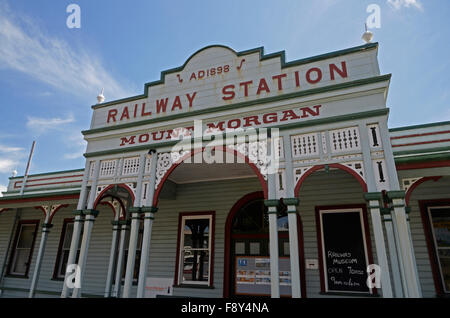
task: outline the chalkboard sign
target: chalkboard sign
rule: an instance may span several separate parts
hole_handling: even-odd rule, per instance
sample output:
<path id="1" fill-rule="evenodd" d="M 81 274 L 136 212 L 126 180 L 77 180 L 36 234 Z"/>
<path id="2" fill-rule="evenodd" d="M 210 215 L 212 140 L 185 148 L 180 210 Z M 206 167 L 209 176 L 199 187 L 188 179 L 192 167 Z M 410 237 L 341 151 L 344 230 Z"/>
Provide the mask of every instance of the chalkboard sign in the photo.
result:
<path id="1" fill-rule="evenodd" d="M 363 222 L 361 210 L 348 211 L 330 210 L 322 210 L 319 212 L 321 225 L 322 261 L 325 284 L 325 290 L 328 292 L 339 292 L 370 293 L 371 291 L 366 284 L 367 274 L 368 259 Z"/>

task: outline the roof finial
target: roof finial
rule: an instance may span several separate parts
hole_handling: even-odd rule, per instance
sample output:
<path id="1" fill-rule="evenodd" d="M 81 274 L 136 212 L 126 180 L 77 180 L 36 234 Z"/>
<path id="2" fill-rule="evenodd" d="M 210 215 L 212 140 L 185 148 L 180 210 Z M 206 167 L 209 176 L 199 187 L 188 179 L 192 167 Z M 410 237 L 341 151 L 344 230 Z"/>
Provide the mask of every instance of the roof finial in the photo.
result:
<path id="1" fill-rule="evenodd" d="M 104 102 L 105 98 L 103 94 L 104 90 L 104 88 L 102 88 L 101 92 L 97 97 L 98 104 L 100 104 Z"/>
<path id="2" fill-rule="evenodd" d="M 368 31 L 367 27 L 367 23 L 365 23 L 365 31 L 362 36 L 363 41 L 367 42 L 365 43 L 370 43 L 373 37 L 373 33 L 370 31 Z"/>

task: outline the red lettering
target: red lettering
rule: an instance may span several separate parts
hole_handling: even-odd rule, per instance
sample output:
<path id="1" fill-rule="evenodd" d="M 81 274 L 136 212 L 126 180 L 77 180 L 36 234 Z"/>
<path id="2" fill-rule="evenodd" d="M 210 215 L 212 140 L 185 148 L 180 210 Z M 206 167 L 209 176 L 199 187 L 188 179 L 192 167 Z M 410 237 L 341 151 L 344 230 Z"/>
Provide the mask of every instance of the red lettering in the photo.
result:
<path id="1" fill-rule="evenodd" d="M 146 133 L 147 134 L 143 134 L 139 136 L 139 143 L 144 143 L 149 141 L 150 137 L 150 135 Z"/>
<path id="2" fill-rule="evenodd" d="M 280 92 L 283 88 L 282 87 L 282 78 L 288 77 L 287 76 L 287 74 L 282 74 L 274 76 L 271 78 L 278 81 L 278 89 Z"/>
<path id="3" fill-rule="evenodd" d="M 158 115 L 161 111 L 161 109 L 164 114 L 166 111 L 168 100 L 168 98 L 165 99 L 157 100 L 156 101 L 156 107 L 157 113 Z"/>
<path id="4" fill-rule="evenodd" d="M 331 64 L 329 65 L 330 75 L 331 80 L 335 80 L 335 76 L 334 72 L 337 72 L 342 78 L 346 78 L 348 76 L 347 73 L 346 62 L 344 61 L 342 62 L 341 63 L 341 69 L 338 68 L 335 64 Z"/>
<path id="5" fill-rule="evenodd" d="M 188 94 L 186 94 L 186 96 L 189 102 L 189 107 L 191 108 L 193 105 L 193 101 L 197 93 L 198 92 L 194 92 L 192 96 L 190 96 L 188 92 Z"/>
<path id="6" fill-rule="evenodd" d="M 150 116 L 152 113 L 151 111 L 147 112 L 145 112 L 146 103 L 142 103 L 142 107 L 141 114 L 142 117 L 146 116 Z"/>
<path id="7" fill-rule="evenodd" d="M 258 116 L 250 116 L 248 117 L 244 117 L 245 124 L 242 126 L 245 127 L 252 126 L 252 122 L 255 126 L 257 125 L 261 125 L 261 123 L 259 121 Z"/>
<path id="8" fill-rule="evenodd" d="M 152 132 L 152 136 L 153 140 L 158 141 L 158 140 L 162 140 L 164 136 L 164 131 L 160 131 L 158 132 Z M 160 133 L 160 135 L 157 139 L 156 134 L 159 133 Z"/>
<path id="9" fill-rule="evenodd" d="M 287 111 L 283 111 L 283 118 L 279 121 L 286 121 L 292 119 L 298 119 L 302 118 L 300 117 L 292 110 L 285 110 Z"/>
<path id="10" fill-rule="evenodd" d="M 270 90 L 267 84 L 267 83 L 264 78 L 261 78 L 260 82 L 259 83 L 257 91 L 257 95 L 259 95 L 261 91 L 261 90 L 265 90 L 267 92 L 265 93 L 270 93 Z"/>
<path id="11" fill-rule="evenodd" d="M 318 68 L 312 68 L 308 70 L 306 74 L 306 80 L 311 84 L 315 84 L 322 80 L 322 73 L 320 69 Z M 316 72 L 317 74 L 317 78 L 314 80 L 311 79 L 311 74 L 312 72 Z"/>
<path id="12" fill-rule="evenodd" d="M 198 79 L 202 79 L 205 75 L 205 74 L 204 70 L 200 70 L 199 72 L 198 70 Z"/>
<path id="13" fill-rule="evenodd" d="M 128 138 L 127 137 L 123 137 L 121 138 L 121 142 L 120 146 L 124 146 L 126 144 L 134 144 L 135 142 L 135 140 L 136 136 L 132 136 Z"/>
<path id="14" fill-rule="evenodd" d="M 248 97 L 248 86 L 254 82 L 252 81 L 248 81 L 246 82 L 241 82 L 240 85 L 241 87 L 244 86 L 244 96 L 247 97 Z"/>
<path id="15" fill-rule="evenodd" d="M 180 108 L 178 109 L 182 109 L 182 106 L 181 101 L 179 96 L 176 96 L 174 100 L 173 105 L 171 110 L 174 111 L 175 107 Z"/>
<path id="16" fill-rule="evenodd" d="M 116 122 L 116 120 L 115 116 L 116 116 L 118 111 L 116 110 L 118 109 L 112 109 L 108 111 L 107 122 L 108 123 L 109 123 L 111 119 L 115 122 Z"/>
<path id="17" fill-rule="evenodd" d="M 235 97 L 235 93 L 234 91 L 235 85 L 231 84 L 223 87 L 222 92 L 224 96 L 221 98 L 224 100 L 230 100 L 234 98 Z M 225 95 L 229 95 L 230 96 L 225 96 Z"/>
<path id="18" fill-rule="evenodd" d="M 196 79 L 196 76 L 194 71 L 191 75 L 190 80 L 195 79 Z"/>
<path id="19" fill-rule="evenodd" d="M 225 129 L 224 126 L 224 122 L 223 121 L 216 124 L 212 123 L 208 123 L 207 125 L 208 129 L 208 133 L 212 132 L 217 130 L 222 131 Z"/>
<path id="20" fill-rule="evenodd" d="M 122 112 L 122 114 L 120 120 L 121 121 L 126 117 L 128 119 L 129 119 L 129 115 L 128 108 L 129 107 L 125 106 Z"/>
<path id="21" fill-rule="evenodd" d="M 236 129 L 240 127 L 241 125 L 241 120 L 239 119 L 233 119 L 229 121 L 227 126 L 228 126 L 229 129 Z M 232 124 L 232 123 L 235 123 L 234 128 Z"/>
<path id="22" fill-rule="evenodd" d="M 266 124 L 273 123 L 277 122 L 278 118 L 277 113 L 268 113 L 263 115 L 263 123 Z"/>
<path id="23" fill-rule="evenodd" d="M 293 74 L 295 74 L 295 81 L 296 87 L 300 87 L 300 82 L 299 71 L 297 71 Z"/>
<path id="24" fill-rule="evenodd" d="M 135 104 L 134 111 L 134 118 L 136 118 L 136 116 L 138 104 Z"/>
<path id="25" fill-rule="evenodd" d="M 323 105 L 317 105 L 312 107 L 316 110 L 315 111 L 313 110 L 309 107 L 300 108 L 301 112 L 302 110 L 302 114 L 301 118 L 305 118 L 310 116 L 308 115 L 315 116 L 319 116 L 320 114 L 320 107 Z"/>

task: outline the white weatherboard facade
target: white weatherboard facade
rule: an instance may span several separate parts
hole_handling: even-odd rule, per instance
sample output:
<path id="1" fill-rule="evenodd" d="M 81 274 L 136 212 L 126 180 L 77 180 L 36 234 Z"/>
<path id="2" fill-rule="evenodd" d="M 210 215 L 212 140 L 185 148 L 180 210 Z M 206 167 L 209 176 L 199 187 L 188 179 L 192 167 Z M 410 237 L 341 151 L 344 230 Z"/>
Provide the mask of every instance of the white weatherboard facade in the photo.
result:
<path id="1" fill-rule="evenodd" d="M 0 200 L 0 288 L 2 297 L 145 297 L 151 287 L 145 285 L 149 278 L 163 278 L 175 282 L 166 296 L 203 297 L 224 297 L 244 295 L 279 297 L 426 297 L 445 296 L 449 289 L 449 265 L 444 256 L 450 201 L 449 193 L 450 122 L 389 129 L 386 102 L 391 76 L 380 74 L 377 58 L 378 44 L 374 43 L 291 62 L 285 61 L 284 52 L 265 55 L 262 48 L 239 52 L 223 46 L 210 46 L 197 51 L 180 67 L 163 72 L 160 80 L 146 84 L 142 95 L 94 105 L 90 129 L 82 132 L 87 143 L 85 169 L 10 178 L 8 189 Z M 376 288 L 366 287 L 367 265 L 376 264 L 381 271 Z M 64 271 L 67 264 L 77 264 L 79 285 L 66 284 L 73 273 Z"/>

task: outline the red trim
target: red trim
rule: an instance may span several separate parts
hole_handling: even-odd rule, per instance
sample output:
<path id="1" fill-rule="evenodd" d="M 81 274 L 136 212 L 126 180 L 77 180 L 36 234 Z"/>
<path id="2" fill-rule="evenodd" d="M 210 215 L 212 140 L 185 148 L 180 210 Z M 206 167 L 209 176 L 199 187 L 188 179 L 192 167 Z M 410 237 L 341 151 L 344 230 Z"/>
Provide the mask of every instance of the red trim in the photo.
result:
<path id="1" fill-rule="evenodd" d="M 450 165 L 450 160 L 446 160 L 444 161 L 425 162 L 421 163 L 410 163 L 396 164 L 396 169 L 399 170 L 419 169 L 429 168 L 440 167 L 449 167 Z"/>
<path id="2" fill-rule="evenodd" d="M 179 268 L 180 264 L 179 261 L 180 257 L 181 229 L 182 221 L 183 217 L 188 216 L 203 216 L 212 217 L 211 222 L 211 231 L 210 235 L 211 241 L 211 250 L 210 259 L 211 259 L 209 271 L 209 277 L 210 277 L 208 286 L 210 287 L 213 286 L 214 280 L 214 264 L 215 252 L 214 254 L 215 248 L 215 211 L 201 211 L 199 212 L 183 212 L 179 213 L 178 227 L 177 242 L 177 248 L 176 257 L 175 272 L 174 283 L 177 285 L 182 285 L 179 281 Z M 204 286 L 203 284 L 199 286 Z"/>
<path id="3" fill-rule="evenodd" d="M 48 178 L 35 179 L 31 179 L 27 180 L 27 183 L 31 182 L 40 181 L 50 180 L 59 179 L 70 178 L 79 177 L 83 177 L 83 174 L 80 175 L 64 176 Z M 21 187 L 16 185 L 19 184 L 23 183 L 23 180 L 19 180 L 14 183 L 14 188 L 19 188 Z M 27 184 L 26 187 L 28 187 Z M 81 179 L 80 181 L 82 181 Z M 55 182 L 54 184 L 56 184 Z M 39 185 L 41 185 L 40 183 Z M 34 186 L 36 186 L 35 184 Z"/>
<path id="4" fill-rule="evenodd" d="M 432 180 L 436 182 L 437 181 L 441 178 L 443 177 L 441 176 L 433 176 L 429 177 L 423 177 L 411 185 L 408 189 L 405 195 L 405 203 L 408 207 L 409 206 L 410 198 L 414 190 L 421 184 L 427 181 Z"/>
<path id="5" fill-rule="evenodd" d="M 353 204 L 351 205 L 322 206 L 316 206 L 315 208 L 316 228 L 316 232 L 318 244 L 319 263 L 320 279 L 320 284 L 321 292 L 326 292 L 325 287 L 324 262 L 322 250 L 322 232 L 320 218 L 320 210 L 343 210 L 362 209 L 363 223 L 364 231 L 366 242 L 366 247 L 368 258 L 369 265 L 374 263 L 372 248 L 371 245 L 371 238 L 367 215 L 366 205 L 362 204 Z M 372 288 L 372 292 L 375 296 L 378 293 L 376 288 Z M 357 296 L 357 294 L 354 295 Z"/>
<path id="6" fill-rule="evenodd" d="M 40 221 L 40 220 L 36 219 L 34 220 L 21 220 L 18 222 L 18 226 L 16 228 L 16 232 L 14 241 L 11 252 L 7 270 L 7 275 L 13 277 L 24 278 L 28 278 L 28 275 L 31 264 L 33 252 Z M 19 230 L 23 224 L 35 224 L 35 228 L 33 236 L 33 240 L 27 264 L 26 270 L 24 275 L 20 275 L 12 273 L 11 274 L 11 269 L 12 263 L 16 250 L 17 243 L 19 234 Z"/>
<path id="7" fill-rule="evenodd" d="M 113 211 L 114 219 L 116 216 L 116 211 L 113 205 L 108 201 L 101 201 L 103 202 L 99 202 L 99 204 L 104 205 L 111 207 L 111 208 Z"/>
<path id="8" fill-rule="evenodd" d="M 428 212 L 429 207 L 444 205 L 450 205 L 450 199 L 434 199 L 432 200 L 419 200 L 419 205 L 422 222 L 423 227 L 426 240 L 427 247 L 433 278 L 434 283 L 436 292 L 438 296 L 449 295 L 444 292 L 440 271 L 439 269 L 437 256 L 431 231 L 431 225 L 429 221 Z"/>
<path id="9" fill-rule="evenodd" d="M 63 204 L 59 205 L 51 214 L 48 222 L 49 223 L 51 224 L 54 216 L 58 210 L 62 209 L 60 208 L 65 208 L 69 206 L 68 204 Z"/>
<path id="10" fill-rule="evenodd" d="M 445 134 L 450 133 L 450 130 L 446 130 L 448 131 L 429 132 L 428 133 L 410 134 L 412 135 L 395 136 L 390 138 L 391 140 L 407 138 L 418 137 L 433 135 L 441 134 Z"/>
<path id="11" fill-rule="evenodd" d="M 181 158 L 176 162 L 172 164 L 172 165 L 164 175 L 159 184 L 155 192 L 153 200 L 153 206 L 157 206 L 160 193 L 165 182 L 175 168 L 177 168 L 182 162 L 196 154 L 204 151 L 205 147 L 199 148 L 193 150 Z M 265 198 L 267 198 L 268 192 L 267 182 L 264 179 L 264 178 L 254 163 L 250 162 L 249 158 L 246 156 L 233 149 L 231 149 L 225 146 L 218 146 L 213 148 L 215 150 L 219 150 L 234 154 L 236 156 L 244 159 L 246 163 L 250 166 L 257 176 L 262 186 Z"/>
<path id="12" fill-rule="evenodd" d="M 0 208 L 0 214 L 10 209 L 8 208 Z"/>
<path id="13" fill-rule="evenodd" d="M 52 279 L 58 280 L 63 278 L 58 275 L 58 269 L 59 267 L 62 250 L 64 240 L 67 226 L 67 224 L 72 223 L 74 223 L 74 218 L 66 218 L 63 220 L 63 224 L 59 242 L 56 259 L 53 274 Z"/>
<path id="14" fill-rule="evenodd" d="M 30 198 L 20 199 L 2 200 L 0 201 L 0 205 L 3 205 L 17 203 L 31 202 L 40 201 L 53 201 L 58 200 L 75 199 L 79 198 L 79 194 L 76 194 L 72 195 L 59 195 L 61 196 L 56 195 L 48 197 L 42 197 Z"/>
<path id="15" fill-rule="evenodd" d="M 335 168 L 343 170 L 354 176 L 360 184 L 363 189 L 364 192 L 367 192 L 367 185 L 363 178 L 356 172 L 352 169 L 344 165 L 337 163 L 327 165 L 331 168 Z M 298 181 L 295 187 L 294 192 L 294 196 L 298 198 L 299 194 L 300 188 L 303 183 L 307 177 L 316 171 L 320 170 L 325 168 L 325 165 L 316 165 L 311 168 L 304 173 Z"/>
<path id="16" fill-rule="evenodd" d="M 40 210 L 44 213 L 44 217 L 48 216 L 47 215 L 47 213 L 44 207 L 42 206 L 37 206 L 33 208 Z"/>
<path id="17" fill-rule="evenodd" d="M 95 201 L 93 207 L 95 209 L 99 203 L 104 197 L 103 196 L 108 190 L 116 186 L 124 189 L 131 195 L 132 201 L 131 203 L 133 204 L 135 200 L 135 196 L 133 192 L 130 188 L 130 187 L 125 184 L 121 183 L 123 184 L 112 184 L 108 186 L 100 192 Z"/>
<path id="18" fill-rule="evenodd" d="M 428 144 L 437 143 L 446 142 L 450 142 L 450 139 L 443 139 L 441 140 L 427 141 L 411 143 L 399 144 L 395 144 L 391 146 L 394 147 L 399 147 L 408 146 L 419 145 Z"/>

